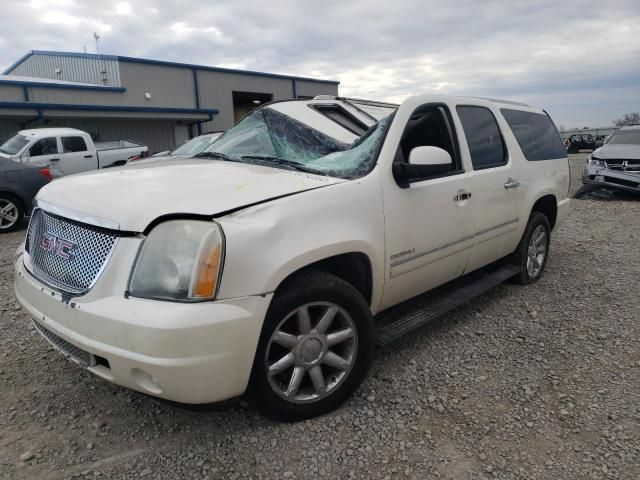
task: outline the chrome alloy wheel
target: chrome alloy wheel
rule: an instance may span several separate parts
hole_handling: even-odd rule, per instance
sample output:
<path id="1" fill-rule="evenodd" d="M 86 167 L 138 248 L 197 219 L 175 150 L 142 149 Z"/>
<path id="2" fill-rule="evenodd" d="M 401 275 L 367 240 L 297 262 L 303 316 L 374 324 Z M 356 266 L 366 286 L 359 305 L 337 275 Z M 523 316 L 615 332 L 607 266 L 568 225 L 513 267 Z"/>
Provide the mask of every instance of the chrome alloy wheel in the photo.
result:
<path id="1" fill-rule="evenodd" d="M 527 272 L 530 278 L 536 278 L 540 273 L 544 264 L 544 261 L 547 254 L 547 234 L 543 225 L 538 225 L 534 230 L 530 238 L 530 239 L 527 251 L 527 262 L 526 264 Z"/>
<path id="2" fill-rule="evenodd" d="M 8 229 L 14 226 L 19 217 L 18 207 L 11 201 L 7 199 L 0 198 L 0 230 Z"/>
<path id="3" fill-rule="evenodd" d="M 292 403 L 309 403 L 320 400 L 333 392 L 347 377 L 355 362 L 358 344 L 357 331 L 351 316 L 342 308 L 329 302 L 315 302 L 303 305 L 292 312 L 281 321 L 270 338 L 266 350 L 265 361 L 269 384 L 277 395 Z"/>

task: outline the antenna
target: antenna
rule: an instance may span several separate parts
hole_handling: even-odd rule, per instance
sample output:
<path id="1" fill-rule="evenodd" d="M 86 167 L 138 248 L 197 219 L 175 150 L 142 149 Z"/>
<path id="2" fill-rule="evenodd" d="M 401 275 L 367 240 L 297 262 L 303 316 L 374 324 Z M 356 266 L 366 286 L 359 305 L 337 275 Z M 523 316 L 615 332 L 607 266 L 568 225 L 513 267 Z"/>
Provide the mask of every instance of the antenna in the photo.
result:
<path id="1" fill-rule="evenodd" d="M 97 54 L 100 55 L 99 45 L 100 35 L 95 32 L 93 32 L 93 36 L 95 40 Z"/>
<path id="2" fill-rule="evenodd" d="M 104 84 L 107 84 L 108 80 L 106 68 L 106 65 L 101 55 L 99 47 L 99 42 L 100 38 L 101 38 L 99 34 L 95 32 L 93 32 L 93 36 L 95 40 L 97 54 L 99 58 L 101 68 L 100 75 L 101 79 Z"/>

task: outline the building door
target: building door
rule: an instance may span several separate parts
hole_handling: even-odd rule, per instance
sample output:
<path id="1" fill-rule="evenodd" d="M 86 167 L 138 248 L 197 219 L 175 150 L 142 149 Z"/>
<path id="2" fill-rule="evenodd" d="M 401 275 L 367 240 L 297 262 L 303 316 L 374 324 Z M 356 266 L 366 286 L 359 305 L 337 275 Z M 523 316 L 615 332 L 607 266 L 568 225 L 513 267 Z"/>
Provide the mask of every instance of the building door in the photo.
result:
<path id="1" fill-rule="evenodd" d="M 272 101 L 274 95 L 266 93 L 264 93 L 233 91 L 232 94 L 233 98 L 234 116 L 234 122 L 236 122 L 262 104 Z"/>

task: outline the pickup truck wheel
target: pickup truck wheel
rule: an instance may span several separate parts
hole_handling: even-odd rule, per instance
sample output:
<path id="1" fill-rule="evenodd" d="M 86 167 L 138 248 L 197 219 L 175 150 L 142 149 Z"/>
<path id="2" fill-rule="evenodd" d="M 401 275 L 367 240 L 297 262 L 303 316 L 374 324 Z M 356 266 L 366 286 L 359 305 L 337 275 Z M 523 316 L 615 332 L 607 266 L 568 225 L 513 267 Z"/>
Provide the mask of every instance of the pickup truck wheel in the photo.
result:
<path id="1" fill-rule="evenodd" d="M 355 288 L 338 277 L 324 272 L 308 272 L 293 278 L 277 291 L 266 317 L 254 362 L 249 394 L 256 406 L 265 416 L 282 421 L 298 421 L 326 413 L 338 407 L 359 387 L 366 375 L 373 357 L 375 334 L 372 316 L 365 300 Z"/>
<path id="2" fill-rule="evenodd" d="M 19 201 L 15 200 L 12 196 L 0 194 L 0 233 L 7 233 L 13 231 L 21 225 L 24 217 L 24 211 Z"/>
<path id="3" fill-rule="evenodd" d="M 521 272 L 512 279 L 519 284 L 528 284 L 536 282 L 541 276 L 545 268 L 548 256 L 550 243 L 550 225 L 546 216 L 542 213 L 534 211 L 531 215 L 521 241 L 513 255 L 513 262 L 522 267 Z"/>

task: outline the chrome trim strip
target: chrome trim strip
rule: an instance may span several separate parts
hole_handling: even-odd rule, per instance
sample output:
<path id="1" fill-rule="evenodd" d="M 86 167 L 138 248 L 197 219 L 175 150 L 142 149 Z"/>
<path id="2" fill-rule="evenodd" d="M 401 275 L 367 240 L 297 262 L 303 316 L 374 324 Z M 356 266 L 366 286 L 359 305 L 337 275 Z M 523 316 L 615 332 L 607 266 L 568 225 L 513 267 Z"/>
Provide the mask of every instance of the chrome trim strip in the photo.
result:
<path id="1" fill-rule="evenodd" d="M 61 207 L 40 199 L 36 199 L 36 207 L 44 210 L 52 214 L 77 221 L 81 223 L 87 224 L 112 230 L 120 230 L 120 226 L 117 222 L 88 214 L 72 209 L 65 207 Z"/>
<path id="2" fill-rule="evenodd" d="M 472 240 L 475 236 L 471 235 L 457 240 L 423 252 L 417 253 L 413 255 L 399 259 L 395 262 L 391 262 L 391 267 L 395 267 L 414 260 L 421 257 L 425 256 L 450 247 L 466 241 Z"/>
<path id="3" fill-rule="evenodd" d="M 456 245 L 473 239 L 479 236 L 501 228 L 518 222 L 520 218 L 516 218 L 482 230 L 472 235 L 466 236 L 462 238 L 426 251 L 420 252 L 406 257 L 395 259 L 391 259 L 391 268 L 396 267 L 424 256 L 432 254 L 436 252 Z"/>
<path id="4" fill-rule="evenodd" d="M 418 269 L 426 266 L 443 260 L 449 257 L 460 253 L 466 250 L 473 248 L 475 246 L 472 244 L 470 245 L 461 247 L 460 249 L 451 252 L 441 257 L 430 260 L 425 263 L 416 264 L 416 265 L 405 271 L 399 272 L 396 271 L 396 274 L 392 269 L 390 277 L 392 278 L 409 273 Z"/>
<path id="5" fill-rule="evenodd" d="M 519 218 L 515 218 L 506 222 L 484 229 L 475 233 L 475 236 L 479 236 L 487 233 L 500 228 L 519 222 Z"/>

